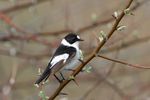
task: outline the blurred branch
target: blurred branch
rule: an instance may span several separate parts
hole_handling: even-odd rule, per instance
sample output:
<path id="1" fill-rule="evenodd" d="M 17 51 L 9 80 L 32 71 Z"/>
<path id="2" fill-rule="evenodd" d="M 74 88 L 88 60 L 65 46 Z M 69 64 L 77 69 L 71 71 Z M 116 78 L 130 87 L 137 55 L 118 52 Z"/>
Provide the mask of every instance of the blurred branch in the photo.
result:
<path id="1" fill-rule="evenodd" d="M 51 55 L 49 53 L 45 53 L 36 55 L 33 55 L 21 52 L 22 51 L 17 51 L 16 53 L 16 57 L 24 58 L 25 59 L 29 59 L 27 60 L 32 59 L 42 59 L 46 57 L 49 57 Z M 0 50 L 0 54 L 3 55 L 11 56 L 10 51 L 11 50 Z"/>
<path id="2" fill-rule="evenodd" d="M 118 45 L 111 47 L 107 48 L 103 50 L 101 50 L 101 53 L 107 53 L 115 51 L 118 49 L 124 49 L 134 45 L 146 42 L 150 40 L 150 36 L 144 36 L 146 37 L 138 38 L 137 38 L 133 40 L 131 40 L 121 44 L 122 45 Z"/>
<path id="3" fill-rule="evenodd" d="M 52 45 L 56 43 L 55 41 L 53 44 L 48 42 L 48 41 L 45 40 L 41 38 L 36 35 L 26 35 L 28 34 L 22 35 L 18 35 L 10 34 L 8 35 L 2 36 L 0 37 L 0 41 L 8 41 L 13 39 L 14 40 L 22 40 L 20 41 L 24 40 L 29 41 L 30 40 L 31 41 L 35 41 L 35 42 L 43 44 L 49 46 L 54 46 Z"/>
<path id="4" fill-rule="evenodd" d="M 17 10 L 21 10 L 27 8 L 31 6 L 33 6 L 33 4 L 34 4 L 32 0 L 27 0 L 29 1 L 24 3 L 13 5 L 15 6 L 10 6 L 9 8 L 1 9 L 0 11 L 4 13 L 9 13 Z M 144 0 L 140 2 L 138 0 L 137 3 L 131 10 L 135 10 L 140 6 L 141 6 L 150 0 Z M 50 1 L 48 0 L 36 0 L 37 3 L 35 4 L 39 4 L 43 2 Z"/>
<path id="5" fill-rule="evenodd" d="M 9 13 L 14 11 L 24 9 L 34 5 L 34 4 L 33 0 L 27 0 L 29 1 L 24 3 L 13 5 L 15 6 L 10 6 L 9 8 L 3 9 L 0 11 L 4 13 Z M 50 1 L 48 0 L 36 0 L 36 4 L 43 3 L 41 2 Z"/>
<path id="6" fill-rule="evenodd" d="M 81 100 L 86 100 L 87 96 L 96 89 L 97 89 L 100 84 L 103 83 L 107 84 L 108 86 L 113 87 L 111 88 L 115 90 L 113 91 L 116 91 L 120 97 L 125 98 L 123 97 L 127 97 L 126 96 L 120 88 L 116 86 L 117 85 L 113 83 L 111 79 L 108 78 L 108 77 L 112 70 L 112 67 L 110 67 L 109 71 L 106 76 L 104 76 L 96 71 L 97 70 L 94 70 L 95 76 L 98 77 L 98 81 L 83 95 L 80 99 Z"/>
<path id="7" fill-rule="evenodd" d="M 78 30 L 77 32 L 81 33 L 85 31 L 89 30 L 96 27 L 100 25 L 103 25 L 111 22 L 115 19 L 111 17 L 102 21 L 97 21 L 94 23 L 88 26 L 85 26 L 85 27 Z M 142 2 L 138 2 L 135 4 L 136 5 L 129 9 L 132 11 L 136 10 L 138 8 L 150 0 L 143 0 Z"/>
<path id="8" fill-rule="evenodd" d="M 118 95 L 122 98 L 124 99 L 122 100 L 131 100 L 130 96 L 129 96 L 126 94 L 125 94 L 123 90 L 118 87 L 120 86 L 116 86 L 118 85 L 111 79 L 107 77 L 105 77 L 101 74 L 98 72 L 96 71 L 98 70 L 94 70 L 95 72 L 95 76 L 101 76 L 103 80 L 103 82 L 109 86 L 116 92 L 117 92 Z M 112 69 L 111 71 L 111 67 L 107 75 L 109 75 L 110 72 L 111 74 Z"/>
<path id="9" fill-rule="evenodd" d="M 134 45 L 139 44 L 146 42 L 150 40 L 150 36 L 145 36 L 147 37 L 142 37 L 142 38 L 131 40 L 126 42 L 121 45 L 118 45 L 104 49 L 99 52 L 102 54 L 104 54 L 116 51 L 118 49 L 124 49 Z M 49 57 L 51 54 L 48 52 L 47 52 L 40 54 L 33 55 L 25 53 L 24 53 L 21 51 L 17 51 L 16 57 L 18 57 L 26 59 L 44 59 L 42 58 Z M 10 51 L 8 50 L 4 50 L 0 49 L 0 55 L 4 55 L 11 56 L 10 53 Z M 5 39 L 0 37 L 0 41 L 6 40 Z"/>
<path id="10" fill-rule="evenodd" d="M 107 19 L 100 21 L 102 20 L 99 20 L 93 23 L 92 24 L 79 29 L 77 32 L 77 33 L 81 33 L 89 30 L 102 25 L 103 25 L 111 22 L 115 19 L 111 17 Z M 135 10 L 150 0 L 144 0 L 141 2 L 137 2 L 135 6 L 134 6 L 129 10 L 134 11 Z M 70 29 L 70 31 L 71 31 L 71 30 Z M 59 34 L 59 33 L 58 32 L 58 34 Z"/>
<path id="11" fill-rule="evenodd" d="M 113 21 L 115 19 L 111 17 L 110 18 L 103 20 L 98 20 L 95 22 L 91 24 L 77 30 L 77 33 L 81 33 L 92 29 L 99 26 L 107 24 Z M 45 36 L 50 35 L 58 35 L 64 33 L 71 32 L 74 30 L 68 29 L 64 30 L 60 30 L 60 33 L 59 31 L 57 32 L 48 32 L 36 33 L 34 34 L 38 34 L 42 36 L 43 34 L 43 36 L 47 35 Z M 134 6 L 129 10 L 133 11 L 137 9 L 144 4 L 150 0 L 143 0 L 142 2 L 138 2 L 134 5 L 136 6 Z"/>
<path id="12" fill-rule="evenodd" d="M 122 45 L 118 46 L 118 45 L 113 47 L 107 48 L 109 49 L 101 50 L 101 53 L 113 52 L 114 51 L 118 48 L 123 49 L 123 48 L 127 48 L 128 47 L 136 44 L 141 43 L 148 41 L 149 41 L 150 37 L 148 35 L 147 37 L 139 38 L 141 39 L 132 40 L 127 42 Z M 13 36 L 12 34 L 12 36 L 6 35 L 8 36 L 4 36 L 0 37 L 0 41 L 2 41 L 6 40 L 6 41 L 10 39 L 26 40 L 30 40 L 34 41 L 34 40 L 39 42 L 42 42 L 38 40 L 39 39 L 34 39 L 32 38 L 37 36 L 36 35 L 22 36 L 24 35 L 20 36 L 21 35 L 17 36 Z M 30 55 L 19 52 L 18 55 L 19 57 L 28 58 L 40 58 L 41 55 L 41 58 L 49 56 L 48 52 L 47 54 L 43 54 L 42 56 L 42 54 L 38 55 Z M 57 31 L 59 32 L 53 32 L 49 34 L 56 34 L 54 33 L 59 34 L 61 32 L 63 33 L 63 31 Z M 9 52 L 1 50 L 3 52 L 1 54 L 5 53 L 3 54 L 6 55 L 4 54 L 9 55 Z M 43 45 L 44 44 L 49 46 L 50 44 L 51 43 L 43 42 L 42 40 Z M 50 33 L 40 33 L 38 34 L 39 36 L 43 34 L 47 35 Z M 67 33 L 67 30 L 66 31 Z M 68 31 L 69 33 L 69 30 Z"/>
<path id="13" fill-rule="evenodd" d="M 13 58 L 13 62 L 12 69 L 11 71 L 10 69 L 11 73 L 7 83 L 5 84 L 1 87 L 0 88 L 3 98 L 3 100 L 9 100 L 10 94 L 12 90 L 12 88 L 16 82 L 16 78 L 18 70 L 18 65 L 19 67 L 17 60 L 16 62 Z M 7 80 L 6 78 L 5 80 Z"/>
<path id="14" fill-rule="evenodd" d="M 100 21 L 102 20 L 97 20 L 97 21 L 91 24 L 79 29 L 77 32 L 77 33 L 81 33 L 88 30 L 92 29 L 101 25 L 103 25 L 113 21 L 113 18 L 111 17 L 107 19 Z M 0 15 L 1 15 L 3 16 L 2 17 L 2 18 L 1 17 L 1 16 L 0 17 L 2 19 L 6 22 L 8 24 L 12 27 L 16 29 L 17 31 L 25 33 L 29 33 L 25 31 L 16 26 L 13 22 L 12 24 L 11 18 L 10 18 L 4 13 L 7 11 L 8 11 L 10 10 L 5 10 L 5 11 L 1 11 Z M 42 36 L 53 35 L 58 35 L 64 33 L 72 32 L 74 30 L 70 29 L 64 29 L 66 30 L 62 30 L 54 32 L 46 32 L 34 33 L 34 37 L 35 35 L 39 36 L 40 34 L 40 36 L 44 35 Z M 134 11 L 135 10 L 150 0 L 143 0 L 142 2 L 138 2 L 134 5 L 136 6 L 133 6 L 130 10 Z M 27 5 L 29 6 L 33 5 L 32 1 L 31 1 L 26 4 L 23 5 Z M 16 10 L 22 7 L 21 4 L 19 7 L 17 6 L 12 9 L 15 9 Z M 37 2 L 39 3 L 44 1 L 48 1 L 46 0 L 38 0 Z M 24 9 L 24 6 L 23 7 Z"/>
<path id="15" fill-rule="evenodd" d="M 53 32 L 44 32 L 34 33 L 34 35 L 41 36 L 46 36 L 51 35 L 56 36 L 60 34 L 72 32 L 72 30 L 68 29 L 64 30 L 61 30 Z"/>
<path id="16" fill-rule="evenodd" d="M 12 19 L 4 13 L 2 12 L 0 12 L 0 19 L 2 20 L 13 28 L 17 31 L 23 33 L 30 33 L 26 31 L 17 26 L 15 23 L 13 23 Z M 68 29 L 67 30 L 63 30 L 52 32 L 41 32 L 32 34 L 31 37 L 43 36 L 52 35 L 58 35 L 59 34 L 71 32 L 73 30 Z"/>
<path id="17" fill-rule="evenodd" d="M 101 41 L 97 48 L 96 48 L 86 61 L 76 68 L 75 71 L 70 75 L 74 77 L 82 70 L 82 68 L 94 58 L 99 51 L 104 45 L 107 41 L 108 40 L 103 39 L 103 41 Z M 116 30 L 118 26 L 118 25 L 122 19 L 125 15 L 124 10 L 128 9 L 133 1 L 134 0 L 129 0 L 129 1 L 126 7 L 125 8 L 118 17 L 118 19 L 116 19 L 114 25 L 113 24 L 112 28 L 108 34 L 106 38 L 109 39 L 113 34 Z M 55 99 L 58 94 L 59 96 L 59 94 L 62 90 L 71 80 L 64 80 L 56 90 L 55 92 L 54 90 L 54 92 L 49 99 L 50 100 L 54 100 Z"/>
<path id="18" fill-rule="evenodd" d="M 119 88 L 114 84 L 113 84 L 108 80 L 110 79 L 106 79 L 109 77 L 116 65 L 115 61 L 114 63 L 113 61 L 108 71 L 104 77 L 104 75 L 99 73 L 96 69 L 95 70 L 93 66 L 94 71 L 95 72 L 93 72 L 98 79 L 98 80 L 84 95 L 79 99 L 82 100 L 86 100 L 86 99 L 89 95 L 91 93 L 96 89 L 97 89 L 98 86 L 102 84 L 101 83 L 105 82 L 103 83 L 110 83 L 107 85 L 112 84 L 111 86 Z M 121 91 L 121 93 L 118 93 L 118 90 L 117 92 L 122 98 L 127 97 L 120 89 L 116 89 Z M 115 57 L 117 59 L 119 55 L 120 50 L 119 48 L 116 52 Z M 114 85 L 116 86 L 113 86 Z"/>
<path id="19" fill-rule="evenodd" d="M 95 88 L 96 90 L 98 86 L 102 83 L 104 82 L 102 81 L 105 81 L 108 76 L 109 78 L 109 76 L 113 70 L 114 66 L 115 68 L 115 63 L 113 62 L 109 69 L 109 70 L 105 76 L 103 78 L 103 75 L 101 75 L 97 72 L 99 75 L 98 76 L 96 75 L 94 76 L 98 77 L 98 81 L 84 94 L 80 99 L 81 100 L 86 100 L 86 97 L 90 95 L 89 94 L 95 90 Z M 95 71 L 97 70 L 93 68 L 94 70 Z M 118 54 L 118 53 L 117 52 L 117 54 Z M 95 73 L 95 72 L 94 72 L 94 73 Z"/>
<path id="20" fill-rule="evenodd" d="M 7 16 L 7 15 L 2 12 L 0 12 L 0 19 L 2 20 L 13 28 L 17 31 L 23 33 L 27 33 L 27 32 L 21 29 L 15 24 L 12 22 L 11 18 Z"/>
<path id="21" fill-rule="evenodd" d="M 10 35 L 2 36 L 0 37 L 0 41 L 8 41 L 12 39 L 23 40 L 29 40 L 44 44 L 44 45 L 53 46 L 53 44 L 49 43 L 46 41 L 39 39 L 38 40 L 38 36 L 46 35 L 46 36 L 51 34 L 52 35 L 58 35 L 58 34 L 70 32 L 72 30 L 59 30 L 61 31 L 51 32 L 47 32 L 39 33 L 31 35 Z M 145 42 L 150 40 L 150 36 L 146 36 L 148 37 L 139 38 L 141 39 L 132 40 L 127 42 L 122 45 L 116 46 L 111 47 L 104 50 L 101 50 L 101 53 L 105 53 L 112 52 L 119 48 L 122 49 L 129 47 L 133 45 Z M 41 58 L 49 56 L 49 53 L 41 54 L 37 55 L 33 55 L 22 53 L 21 51 L 19 52 L 18 52 L 16 56 L 18 57 L 27 58 L 27 59 L 30 58 L 41 59 Z M 20 28 L 19 28 L 14 24 L 12 22 L 10 18 L 2 13 L 1 14 L 1 18 L 6 19 L 3 21 L 5 21 L 14 27 L 16 30 L 20 30 Z M 141 5 L 147 2 L 149 0 L 145 0 L 141 2 L 136 4 L 137 5 L 132 8 L 134 10 L 136 9 Z M 2 52 L 0 52 L 2 55 L 6 55 L 10 56 L 9 53 L 9 49 L 8 51 L 6 50 L 0 50 Z M 81 29 L 78 31 L 82 30 L 80 31 L 87 29 L 85 28 Z M 101 21 L 104 22 L 106 21 Z"/>

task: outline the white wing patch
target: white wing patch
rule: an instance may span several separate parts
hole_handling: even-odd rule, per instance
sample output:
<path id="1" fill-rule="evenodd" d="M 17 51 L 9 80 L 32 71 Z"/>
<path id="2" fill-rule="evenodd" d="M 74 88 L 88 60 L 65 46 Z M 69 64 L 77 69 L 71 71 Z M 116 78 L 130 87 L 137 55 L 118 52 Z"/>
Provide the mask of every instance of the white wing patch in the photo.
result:
<path id="1" fill-rule="evenodd" d="M 59 55 L 53 58 L 51 62 L 52 67 L 51 65 L 50 69 L 51 68 L 57 63 L 62 60 L 64 60 L 63 63 L 65 63 L 69 56 L 69 54 L 65 53 L 66 54 Z"/>

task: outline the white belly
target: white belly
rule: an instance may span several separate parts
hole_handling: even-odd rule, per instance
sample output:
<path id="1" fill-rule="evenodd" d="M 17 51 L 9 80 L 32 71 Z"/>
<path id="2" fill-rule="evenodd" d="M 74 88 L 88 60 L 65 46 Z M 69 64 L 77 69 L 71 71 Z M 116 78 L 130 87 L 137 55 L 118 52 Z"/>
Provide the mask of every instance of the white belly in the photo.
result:
<path id="1" fill-rule="evenodd" d="M 72 57 L 72 59 L 69 63 L 64 66 L 64 69 L 74 69 L 79 65 L 80 61 L 79 62 L 80 57 L 80 53 L 78 51 L 73 59 Z"/>

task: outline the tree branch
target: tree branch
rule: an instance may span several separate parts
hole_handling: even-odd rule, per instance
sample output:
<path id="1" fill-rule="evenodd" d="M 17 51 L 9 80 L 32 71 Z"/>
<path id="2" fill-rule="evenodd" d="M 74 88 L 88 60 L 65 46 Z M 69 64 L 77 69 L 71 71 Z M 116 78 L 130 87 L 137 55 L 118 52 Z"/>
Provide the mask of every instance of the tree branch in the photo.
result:
<path id="1" fill-rule="evenodd" d="M 70 75 L 75 77 L 82 69 L 85 65 L 91 61 L 103 46 L 103 45 L 107 42 L 103 40 L 93 52 L 90 56 L 84 63 L 77 67 L 73 73 Z M 134 0 L 130 0 L 126 7 L 125 8 L 121 13 L 119 17 L 118 16 L 118 20 L 117 18 L 112 28 L 108 34 L 107 37 L 107 39 L 109 39 L 115 31 L 117 27 L 121 20 L 124 16 L 125 15 L 124 10 L 129 8 L 131 4 L 133 1 Z M 62 90 L 71 80 L 66 80 L 64 81 L 63 81 L 52 95 L 48 100 L 54 100 L 55 99 L 58 94 L 59 96 L 59 94 Z"/>
<path id="2" fill-rule="evenodd" d="M 126 62 L 114 59 L 109 58 L 101 55 L 97 55 L 97 56 L 107 60 L 111 61 L 122 64 L 133 67 L 138 68 L 146 69 L 150 69 L 150 67 L 146 67 L 138 65 L 131 64 Z"/>

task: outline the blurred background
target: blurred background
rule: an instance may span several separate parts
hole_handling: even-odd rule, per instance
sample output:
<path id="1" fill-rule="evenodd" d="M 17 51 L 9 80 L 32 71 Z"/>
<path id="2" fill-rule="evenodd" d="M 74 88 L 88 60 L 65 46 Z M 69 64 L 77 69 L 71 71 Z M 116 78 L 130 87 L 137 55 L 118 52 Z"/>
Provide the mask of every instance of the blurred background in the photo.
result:
<path id="1" fill-rule="evenodd" d="M 0 0 L 0 100 L 41 100 L 39 93 L 40 89 L 36 88 L 33 84 L 38 77 L 38 69 L 44 70 L 53 52 L 55 51 L 61 40 L 70 31 L 76 32 L 85 40 L 81 45 L 84 54 L 84 58 L 88 57 L 97 46 L 98 44 L 97 38 L 98 38 L 100 31 L 109 32 L 115 20 L 112 16 L 114 12 L 120 12 L 125 7 L 129 0 Z M 93 67 L 89 73 L 85 72 L 80 73 L 76 78 L 79 86 L 71 82 L 64 88 L 63 92 L 69 95 L 59 95 L 55 100 L 150 100 L 150 69 L 144 69 L 131 67 L 100 58 L 95 58 L 85 67 Z M 150 37 L 149 33 L 150 23 L 150 0 L 134 0 L 131 8 L 133 15 L 129 15 L 123 18 L 120 25 L 126 26 L 125 30 L 120 31 L 116 31 L 100 52 L 101 55 L 114 59 L 116 59 L 136 65 L 141 65 L 146 67 L 150 67 Z M 50 77 L 48 82 L 43 86 L 42 90 L 46 96 L 50 96 L 58 86 L 60 84 L 52 77 Z"/>

